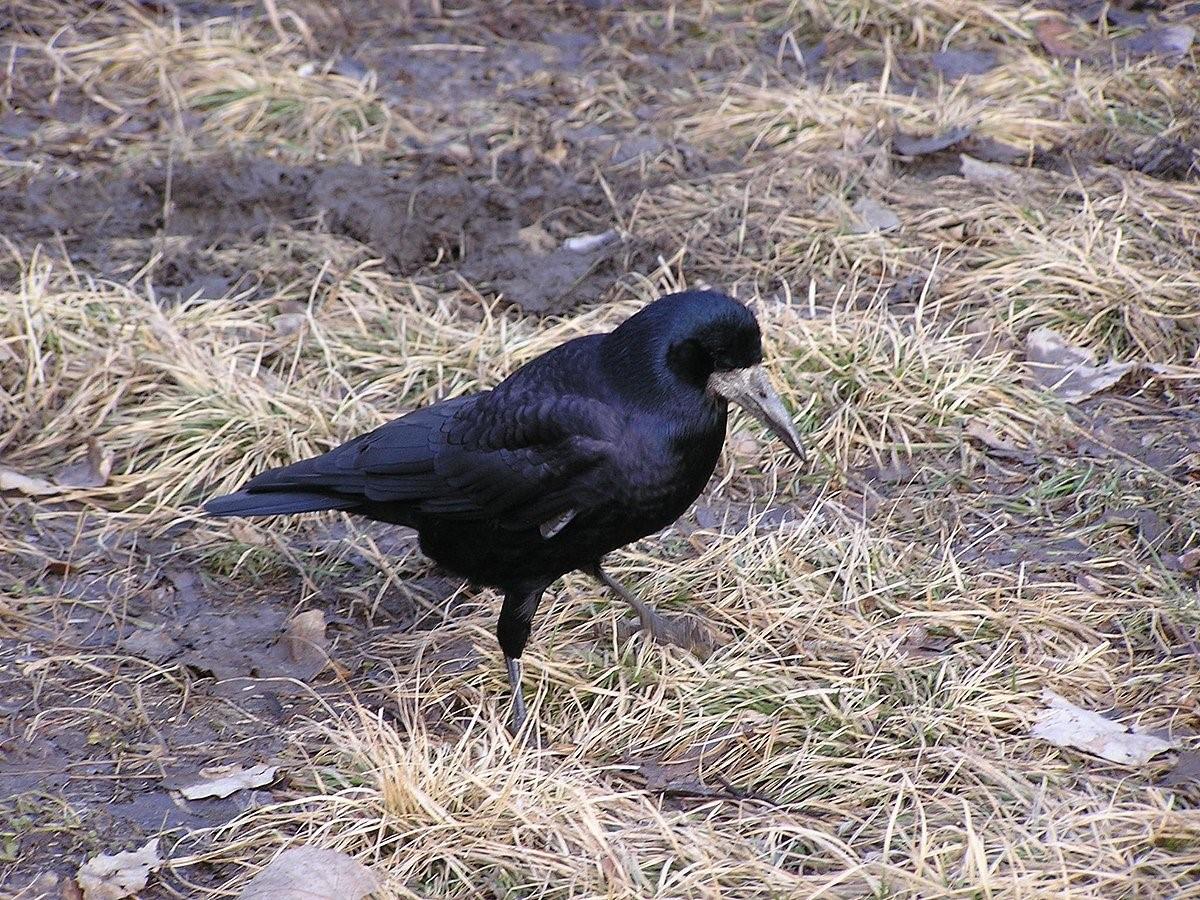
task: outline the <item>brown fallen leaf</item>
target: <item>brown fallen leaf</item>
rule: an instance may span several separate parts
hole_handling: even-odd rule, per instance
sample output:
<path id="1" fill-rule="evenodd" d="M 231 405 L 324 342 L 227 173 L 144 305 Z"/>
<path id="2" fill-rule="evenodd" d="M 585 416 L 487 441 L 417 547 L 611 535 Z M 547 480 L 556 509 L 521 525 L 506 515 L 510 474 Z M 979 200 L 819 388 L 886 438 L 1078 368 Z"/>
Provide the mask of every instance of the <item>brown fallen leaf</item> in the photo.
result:
<path id="1" fill-rule="evenodd" d="M 158 853 L 159 838 L 155 838 L 135 851 L 125 851 L 110 855 L 102 853 L 89 860 L 79 869 L 76 879 L 83 892 L 83 900 L 121 900 L 135 895 L 147 886 L 149 875 L 159 867 L 163 861 Z"/>
<path id="2" fill-rule="evenodd" d="M 25 475 L 13 469 L 0 465 L 0 492 L 7 491 L 15 491 L 32 496 L 42 496 L 62 493 L 62 488 L 42 478 Z"/>
<path id="3" fill-rule="evenodd" d="M 701 777 L 701 769 L 716 760 L 732 742 L 755 732 L 759 726 L 751 722 L 732 728 L 724 734 L 692 746 L 677 760 L 663 760 L 651 757 L 628 759 L 627 764 L 636 765 L 638 775 L 643 779 L 648 790 L 671 794 L 683 794 L 695 796 L 740 799 L 744 797 L 726 783 L 723 790 L 710 787 L 704 783 Z"/>
<path id="4" fill-rule="evenodd" d="M 1168 772 L 1156 783 L 1160 786 L 1169 787 L 1178 787 L 1192 785 L 1200 785 L 1200 752 L 1192 750 L 1178 752 L 1176 763 L 1172 769 Z"/>
<path id="5" fill-rule="evenodd" d="M 44 872 L 36 878 L 22 890 L 18 890 L 12 900 L 81 900 L 82 895 L 74 879 L 65 879 L 55 872 Z"/>
<path id="6" fill-rule="evenodd" d="M 989 426 L 979 420 L 973 420 L 968 423 L 963 432 L 964 436 L 974 439 L 990 450 L 997 456 L 1010 458 L 1025 462 L 1031 462 L 1035 457 L 1030 451 L 1023 450 L 1014 443 L 1001 435 Z"/>
<path id="7" fill-rule="evenodd" d="M 87 442 L 87 453 L 85 459 L 65 467 L 54 476 L 54 482 L 62 487 L 76 489 L 88 489 L 101 487 L 107 484 L 111 474 L 114 458 L 112 451 L 103 449 L 95 438 L 89 438 Z"/>
<path id="8" fill-rule="evenodd" d="M 1012 167 L 998 163 L 986 162 L 965 154 L 960 154 L 960 171 L 964 178 L 971 183 L 983 185 L 1012 187 L 1018 185 L 1021 179 L 1020 173 Z"/>
<path id="9" fill-rule="evenodd" d="M 1196 31 L 1191 25 L 1172 25 L 1158 28 L 1150 28 L 1138 34 L 1116 41 L 1115 46 L 1118 51 L 1123 51 L 1134 58 L 1154 55 L 1170 57 L 1180 57 L 1188 53 L 1195 39 Z"/>
<path id="10" fill-rule="evenodd" d="M 518 230 L 518 236 L 527 249 L 536 253 L 546 253 L 554 249 L 559 242 L 539 224 L 534 224 Z"/>
<path id="11" fill-rule="evenodd" d="M 891 209 L 879 201 L 868 197 L 862 197 L 854 204 L 852 211 L 859 221 L 851 229 L 856 233 L 883 233 L 894 230 L 900 226 L 901 220 Z"/>
<path id="12" fill-rule="evenodd" d="M 74 566 L 69 560 L 47 560 L 44 569 L 45 573 L 58 577 L 65 577 L 74 571 Z"/>
<path id="13" fill-rule="evenodd" d="M 247 769 L 236 766 L 211 767 L 200 772 L 200 780 L 177 788 L 188 801 L 208 798 L 225 798 L 238 791 L 265 786 L 273 781 L 279 766 L 257 765 Z"/>
<path id="14" fill-rule="evenodd" d="M 161 663 L 178 655 L 181 649 L 180 645 L 168 632 L 164 625 L 153 629 L 138 629 L 120 641 L 120 649 L 142 659 L 156 663 Z"/>
<path id="15" fill-rule="evenodd" d="M 1143 765 L 1153 757 L 1176 747 L 1178 743 L 1147 734 L 1133 731 L 1126 726 L 1092 711 L 1082 709 L 1048 689 L 1043 691 L 1042 699 L 1048 706 L 1039 712 L 1031 734 L 1058 746 L 1079 749 L 1109 761 L 1125 765 Z"/>
<path id="16" fill-rule="evenodd" d="M 303 846 L 286 850 L 278 856 L 250 881 L 239 896 L 239 900 L 340 900 L 358 900 L 379 888 L 378 879 L 370 870 L 347 855 L 335 850 Z"/>
<path id="17" fill-rule="evenodd" d="M 1068 344 L 1057 332 L 1047 327 L 1040 327 L 1029 334 L 1026 340 L 1026 364 L 1036 382 L 1067 402 L 1078 403 L 1112 387 L 1137 366 L 1134 362 L 1097 364 L 1094 354 L 1089 350 Z"/>
<path id="18" fill-rule="evenodd" d="M 314 677 L 324 669 L 329 660 L 325 616 L 322 610 L 308 610 L 294 617 L 289 623 L 281 640 L 288 662 L 301 680 L 308 680 Z"/>
<path id="19" fill-rule="evenodd" d="M 924 625 L 917 625 L 908 629 L 899 647 L 900 652 L 906 655 L 918 657 L 933 657 L 940 656 L 958 641 L 954 636 L 932 636 Z"/>
<path id="20" fill-rule="evenodd" d="M 940 152 L 960 143 L 970 137 L 973 129 L 967 125 L 929 136 L 916 136 L 897 131 L 892 138 L 892 151 L 900 155 L 915 157 Z"/>
<path id="21" fill-rule="evenodd" d="M 235 521 L 229 525 L 229 532 L 235 540 L 248 546 L 257 547 L 265 547 L 270 546 L 270 541 L 259 529 L 245 522 Z"/>
<path id="22" fill-rule="evenodd" d="M 717 649 L 729 643 L 730 637 L 718 628 L 690 615 L 676 615 L 659 613 L 650 637 L 657 643 L 681 648 L 688 651 L 700 661 L 708 660 Z M 643 630 L 641 622 L 636 617 L 617 621 L 617 640 L 625 641 Z"/>
<path id="23" fill-rule="evenodd" d="M 1082 55 L 1082 51 L 1074 46 L 1068 41 L 1068 37 L 1075 33 L 1075 29 L 1066 20 L 1059 18 L 1041 20 L 1034 28 L 1034 34 L 1045 50 L 1052 56 L 1059 58 L 1075 58 Z"/>
<path id="24" fill-rule="evenodd" d="M 1181 570 L 1188 574 L 1200 574 L 1200 546 L 1187 551 L 1180 555 L 1179 560 Z"/>

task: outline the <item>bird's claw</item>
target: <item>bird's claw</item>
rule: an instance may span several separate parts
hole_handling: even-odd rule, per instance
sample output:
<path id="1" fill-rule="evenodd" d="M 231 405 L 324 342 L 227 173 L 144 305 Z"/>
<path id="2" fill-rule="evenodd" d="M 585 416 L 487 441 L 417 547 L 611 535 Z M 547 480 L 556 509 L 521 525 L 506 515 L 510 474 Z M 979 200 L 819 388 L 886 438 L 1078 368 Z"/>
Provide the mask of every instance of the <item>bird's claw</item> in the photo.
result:
<path id="1" fill-rule="evenodd" d="M 639 628 L 634 630 L 640 630 L 652 638 L 656 643 L 680 647 L 692 653 L 700 659 L 708 659 L 718 644 L 717 635 L 709 627 L 690 616 L 666 616 L 650 610 L 649 614 L 638 615 Z"/>

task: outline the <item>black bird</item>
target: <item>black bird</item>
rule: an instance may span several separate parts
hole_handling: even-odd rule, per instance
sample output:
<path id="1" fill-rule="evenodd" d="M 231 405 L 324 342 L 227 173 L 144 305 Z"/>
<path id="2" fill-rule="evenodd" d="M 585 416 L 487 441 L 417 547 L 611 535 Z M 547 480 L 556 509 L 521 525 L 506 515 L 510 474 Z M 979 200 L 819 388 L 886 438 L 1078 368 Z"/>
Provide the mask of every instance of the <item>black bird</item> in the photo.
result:
<path id="1" fill-rule="evenodd" d="M 410 413 L 325 454 L 258 475 L 237 492 L 210 500 L 203 509 L 213 516 L 276 515 L 335 509 L 417 529 L 424 554 L 475 583 L 498 588 L 505 594 L 496 630 L 513 692 L 513 730 L 525 720 L 519 664 L 542 593 L 558 578 L 575 569 L 590 573 L 634 607 L 644 628 L 658 638 L 664 633 L 663 620 L 600 567 L 607 553 L 669 525 L 697 498 L 714 471 L 725 436 L 729 400 L 743 406 L 803 459 L 800 438 L 762 367 L 761 333 L 753 312 L 728 296 L 712 291 L 689 291 L 661 297 L 608 333 L 572 339 L 524 365 L 492 390 L 447 400 Z"/>

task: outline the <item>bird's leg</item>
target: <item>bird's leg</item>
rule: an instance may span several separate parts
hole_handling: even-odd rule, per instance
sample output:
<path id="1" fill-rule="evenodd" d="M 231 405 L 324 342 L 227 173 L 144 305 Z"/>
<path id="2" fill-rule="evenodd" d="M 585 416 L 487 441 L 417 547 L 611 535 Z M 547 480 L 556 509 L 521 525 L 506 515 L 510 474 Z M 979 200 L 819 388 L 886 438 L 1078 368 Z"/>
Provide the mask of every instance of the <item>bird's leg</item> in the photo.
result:
<path id="1" fill-rule="evenodd" d="M 526 719 L 527 715 L 521 687 L 521 664 L 518 658 L 505 656 L 512 697 L 512 721 L 510 727 L 511 732 L 515 734 L 520 731 Z"/>
<path id="2" fill-rule="evenodd" d="M 526 710 L 521 688 L 521 671 L 520 658 L 530 635 L 533 619 L 542 595 L 549 584 L 538 583 L 521 585 L 506 590 L 497 625 L 497 637 L 506 660 L 507 671 L 513 697 L 510 730 L 513 734 L 517 734 L 526 718 Z"/>
<path id="3" fill-rule="evenodd" d="M 591 574 L 628 604 L 636 613 L 642 629 L 656 641 L 663 644 L 671 644 L 688 650 L 704 660 L 710 655 L 721 635 L 698 621 L 688 617 L 669 617 L 662 615 L 637 597 L 597 564 L 591 570 Z"/>
<path id="4" fill-rule="evenodd" d="M 633 609 L 639 620 L 642 630 L 661 642 L 671 643 L 671 629 L 668 622 L 655 610 L 631 592 L 622 584 L 606 572 L 597 564 L 591 572 L 594 576 Z"/>

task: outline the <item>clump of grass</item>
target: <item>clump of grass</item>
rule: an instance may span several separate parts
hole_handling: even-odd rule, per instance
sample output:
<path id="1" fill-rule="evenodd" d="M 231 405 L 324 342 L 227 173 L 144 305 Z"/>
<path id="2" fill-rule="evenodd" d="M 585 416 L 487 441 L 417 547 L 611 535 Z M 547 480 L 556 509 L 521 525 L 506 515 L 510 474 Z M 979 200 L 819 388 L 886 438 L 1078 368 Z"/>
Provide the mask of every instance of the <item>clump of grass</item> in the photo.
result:
<path id="1" fill-rule="evenodd" d="M 807 394 L 817 399 L 808 415 L 821 424 L 820 445 L 842 471 L 866 458 L 881 461 L 896 453 L 911 457 L 918 451 L 958 446 L 964 428 L 974 420 L 1027 440 L 1040 423 L 1034 398 L 1022 381 L 1021 370 L 1011 351 L 981 348 L 976 336 L 963 330 L 960 322 L 939 320 L 937 303 L 920 304 L 915 314 L 900 316 L 889 311 L 884 296 L 855 297 L 853 290 L 824 317 L 806 319 L 795 305 L 767 315 L 775 334 L 781 334 L 779 368 L 786 373 L 809 373 L 804 382 L 791 385 L 797 405 Z"/>
<path id="2" fill-rule="evenodd" d="M 372 74 L 360 79 L 338 73 L 326 60 L 308 58 L 302 37 L 281 41 L 267 22 L 230 19 L 207 21 L 190 28 L 143 19 L 138 26 L 55 53 L 76 81 L 94 87 L 94 93 L 113 109 L 157 108 L 176 117 L 199 116 L 199 126 L 186 129 L 189 139 L 202 141 L 201 150 L 233 146 L 270 153 L 284 159 L 342 159 L 358 162 L 389 147 L 398 117 L 380 95 Z"/>

